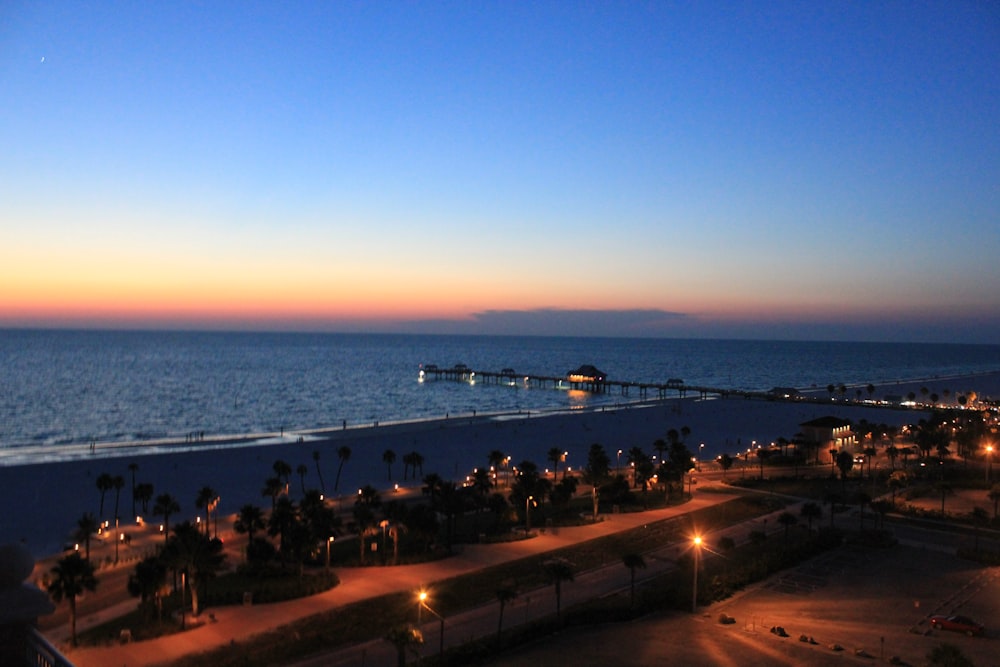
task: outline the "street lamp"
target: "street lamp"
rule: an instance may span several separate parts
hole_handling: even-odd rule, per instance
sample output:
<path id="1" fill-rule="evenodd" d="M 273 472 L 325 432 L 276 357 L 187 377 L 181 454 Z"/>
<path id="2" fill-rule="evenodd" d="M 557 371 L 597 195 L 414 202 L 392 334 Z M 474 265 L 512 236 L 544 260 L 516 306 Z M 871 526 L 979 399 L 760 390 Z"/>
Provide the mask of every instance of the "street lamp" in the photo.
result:
<path id="1" fill-rule="evenodd" d="M 386 549 L 386 529 L 389 524 L 389 520 L 383 519 L 379 525 L 382 530 L 382 543 L 381 547 L 382 551 L 382 557 L 381 555 L 382 564 L 385 565 L 386 561 L 385 551 Z"/>
<path id="2" fill-rule="evenodd" d="M 326 545 L 326 554 L 325 567 L 327 571 L 330 569 L 331 557 L 331 545 L 335 540 L 335 536 L 329 536 Z"/>
<path id="3" fill-rule="evenodd" d="M 986 472 L 986 482 L 988 486 L 991 478 L 992 458 L 992 454 L 994 449 L 992 444 L 986 446 L 987 465 Z"/>
<path id="4" fill-rule="evenodd" d="M 702 456 L 703 450 L 705 446 L 703 442 L 699 445 L 698 456 L 697 467 L 699 471 L 701 470 L 700 463 Z"/>
<path id="5" fill-rule="evenodd" d="M 622 449 L 618 449 L 617 452 L 617 459 L 616 474 L 620 474 L 620 462 L 621 456 L 623 452 Z"/>
<path id="6" fill-rule="evenodd" d="M 429 607 L 426 602 L 427 594 L 425 591 L 421 591 L 418 596 L 418 600 L 419 604 L 418 609 L 418 625 L 419 623 L 419 611 L 421 608 L 425 608 L 432 614 L 439 619 L 440 625 L 439 654 L 441 664 L 444 664 L 444 617 Z"/>
<path id="7" fill-rule="evenodd" d="M 698 590 L 697 585 L 697 581 L 699 565 L 699 558 L 702 539 L 700 536 L 695 536 L 693 540 L 694 554 L 693 584 L 692 603 L 692 613 L 697 613 L 697 596 Z"/>
<path id="8" fill-rule="evenodd" d="M 533 496 L 528 496 L 525 501 L 526 513 L 526 537 L 530 532 L 530 510 L 531 506 L 536 505 Z"/>

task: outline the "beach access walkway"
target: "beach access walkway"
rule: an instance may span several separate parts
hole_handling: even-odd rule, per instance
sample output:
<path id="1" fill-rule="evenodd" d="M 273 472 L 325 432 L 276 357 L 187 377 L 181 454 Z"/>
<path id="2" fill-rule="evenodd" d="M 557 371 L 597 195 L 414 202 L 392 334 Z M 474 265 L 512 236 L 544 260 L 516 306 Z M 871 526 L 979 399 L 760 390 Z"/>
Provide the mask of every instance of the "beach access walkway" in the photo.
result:
<path id="1" fill-rule="evenodd" d="M 214 607 L 210 611 L 215 620 L 190 630 L 149 641 L 74 649 L 66 655 L 78 667 L 103 667 L 110 665 L 129 667 L 168 664 L 184 656 L 246 641 L 257 634 L 364 599 L 404 591 L 415 591 L 432 587 L 434 582 L 502 563 L 542 553 L 682 515 L 732 499 L 737 496 L 723 492 L 699 492 L 685 505 L 634 513 L 603 515 L 603 521 L 585 526 L 550 529 L 527 540 L 491 545 L 466 545 L 453 556 L 436 562 L 389 567 L 341 568 L 336 571 L 341 581 L 334 589 L 306 598 L 272 604 Z M 577 574 L 575 582 L 564 585 L 564 606 L 626 588 L 630 572 L 621 563 L 620 554 L 608 554 L 608 565 L 595 571 Z M 318 657 L 318 661 L 302 661 L 302 665 L 366 664 L 371 665 L 395 665 L 395 649 L 383 639 L 352 646 Z M 496 632 L 497 612 L 494 604 L 463 612 L 445 622 L 445 640 L 448 645 Z M 506 609 L 506 628 L 555 612 L 555 600 L 551 589 L 525 592 Z M 646 555 L 648 568 L 642 574 L 647 578 L 673 566 L 679 547 L 665 544 L 664 552 Z M 424 615 L 425 654 L 437 646 L 438 620 L 428 613 Z M 57 637 L 62 633 L 53 631 L 48 636 Z"/>

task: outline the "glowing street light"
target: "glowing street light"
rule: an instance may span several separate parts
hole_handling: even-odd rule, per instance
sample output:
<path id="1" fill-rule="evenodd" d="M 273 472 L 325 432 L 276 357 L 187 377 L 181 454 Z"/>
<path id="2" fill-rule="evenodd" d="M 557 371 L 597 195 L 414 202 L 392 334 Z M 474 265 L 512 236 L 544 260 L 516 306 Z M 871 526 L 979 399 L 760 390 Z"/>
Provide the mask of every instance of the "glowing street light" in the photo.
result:
<path id="1" fill-rule="evenodd" d="M 420 591 L 418 597 L 418 626 L 419 624 L 419 612 L 421 608 L 425 608 L 432 614 L 439 619 L 440 625 L 439 653 L 440 659 L 440 663 L 444 665 L 444 660 L 443 656 L 444 650 L 444 617 L 435 611 L 426 603 L 427 595 L 426 591 Z"/>
<path id="2" fill-rule="evenodd" d="M 693 540 L 694 554 L 693 584 L 692 605 L 692 613 L 697 613 L 697 596 L 698 590 L 697 585 L 697 581 L 699 565 L 699 559 L 702 540 L 701 536 L 695 536 Z"/>
<path id="3" fill-rule="evenodd" d="M 331 545 L 335 540 L 335 536 L 329 536 L 326 545 L 326 554 L 325 567 L 328 572 L 330 568 L 331 558 Z"/>
<path id="4" fill-rule="evenodd" d="M 992 444 L 986 446 L 987 465 L 986 470 L 986 481 L 987 485 L 989 485 L 991 477 L 992 459 L 992 455 L 994 448 Z"/>
<path id="5" fill-rule="evenodd" d="M 536 504 L 533 496 L 528 496 L 525 501 L 526 513 L 526 537 L 530 532 L 530 510 L 531 506 L 537 506 L 537 502 Z"/>

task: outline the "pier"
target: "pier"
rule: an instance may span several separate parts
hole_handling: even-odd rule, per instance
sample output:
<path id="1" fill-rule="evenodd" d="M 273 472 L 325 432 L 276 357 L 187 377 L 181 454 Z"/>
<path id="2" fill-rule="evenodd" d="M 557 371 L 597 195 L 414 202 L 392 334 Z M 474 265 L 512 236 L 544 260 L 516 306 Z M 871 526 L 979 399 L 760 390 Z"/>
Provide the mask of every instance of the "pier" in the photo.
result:
<path id="1" fill-rule="evenodd" d="M 609 380 L 600 373 L 580 373 L 584 369 L 597 370 L 592 367 L 584 367 L 560 377 L 531 374 L 520 374 L 509 368 L 496 371 L 473 369 L 463 364 L 445 368 L 432 364 L 421 366 L 420 375 L 424 380 L 442 380 L 529 387 L 575 390 L 603 394 L 618 393 L 623 396 L 632 396 L 634 391 L 641 400 L 650 397 L 667 398 L 670 392 L 677 392 L 678 397 L 685 398 L 690 392 L 704 399 L 710 396 L 728 397 L 734 395 L 765 398 L 769 395 L 763 392 L 747 392 L 728 389 L 689 385 L 680 379 L 669 379 L 662 383 L 655 383 L 615 380 Z"/>

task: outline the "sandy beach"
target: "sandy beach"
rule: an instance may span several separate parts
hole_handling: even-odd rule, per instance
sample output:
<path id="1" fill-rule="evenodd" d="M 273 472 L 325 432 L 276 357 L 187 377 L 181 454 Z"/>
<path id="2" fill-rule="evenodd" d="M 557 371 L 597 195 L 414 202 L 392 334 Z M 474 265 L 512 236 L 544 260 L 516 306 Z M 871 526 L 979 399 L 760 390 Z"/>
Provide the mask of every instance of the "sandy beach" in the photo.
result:
<path id="1" fill-rule="evenodd" d="M 154 494 L 171 493 L 183 508 L 170 522 L 192 519 L 199 513 L 194 502 L 198 489 L 209 485 L 221 496 L 220 515 L 223 521 L 245 503 L 267 504 L 260 491 L 276 459 L 283 459 L 295 469 L 302 463 L 307 467 L 305 486 L 319 489 L 313 453 L 318 452 L 327 496 L 351 497 L 365 483 L 387 491 L 395 484 L 416 484 L 412 478 L 404 481 L 402 457 L 413 450 L 424 456 L 423 474 L 434 472 L 460 481 L 477 466 L 486 466 L 489 452 L 498 449 L 510 455 L 513 463 L 531 459 L 544 469 L 547 451 L 554 446 L 568 452 L 567 464 L 574 468 L 583 464 L 590 443 L 602 443 L 616 465 L 616 450 L 639 446 L 651 453 L 653 442 L 671 429 L 690 428 L 689 448 L 706 460 L 724 452 L 734 454 L 755 442 L 768 444 L 781 437 L 793 438 L 802 422 L 826 415 L 897 425 L 916 422 L 923 413 L 834 402 L 776 402 L 735 398 L 701 400 L 688 398 L 584 412 L 559 414 L 465 417 L 310 434 L 300 442 L 300 434 L 286 434 L 228 448 L 155 455 L 129 456 L 127 448 L 116 447 L 116 457 L 0 467 L 0 493 L 6 506 L 17 509 L 3 520 L 4 541 L 21 542 L 38 558 L 59 552 L 83 512 L 98 514 L 100 498 L 95 479 L 102 473 L 124 476 L 126 483 L 119 500 L 119 515 L 125 520 L 132 512 L 130 463 L 137 464 L 136 482 L 153 483 Z M 940 378 L 878 386 L 871 398 L 918 393 L 922 386 L 953 404 L 959 394 L 975 390 L 980 398 L 1000 395 L 1000 373 L 957 378 Z M 352 453 L 344 464 L 338 489 L 333 489 L 339 462 L 337 450 L 346 444 Z M 102 518 L 113 518 L 116 493 L 107 492 Z M 398 455 L 390 475 L 381 455 L 389 448 Z M 293 497 L 300 495 L 300 478 L 294 473 L 289 483 Z"/>

